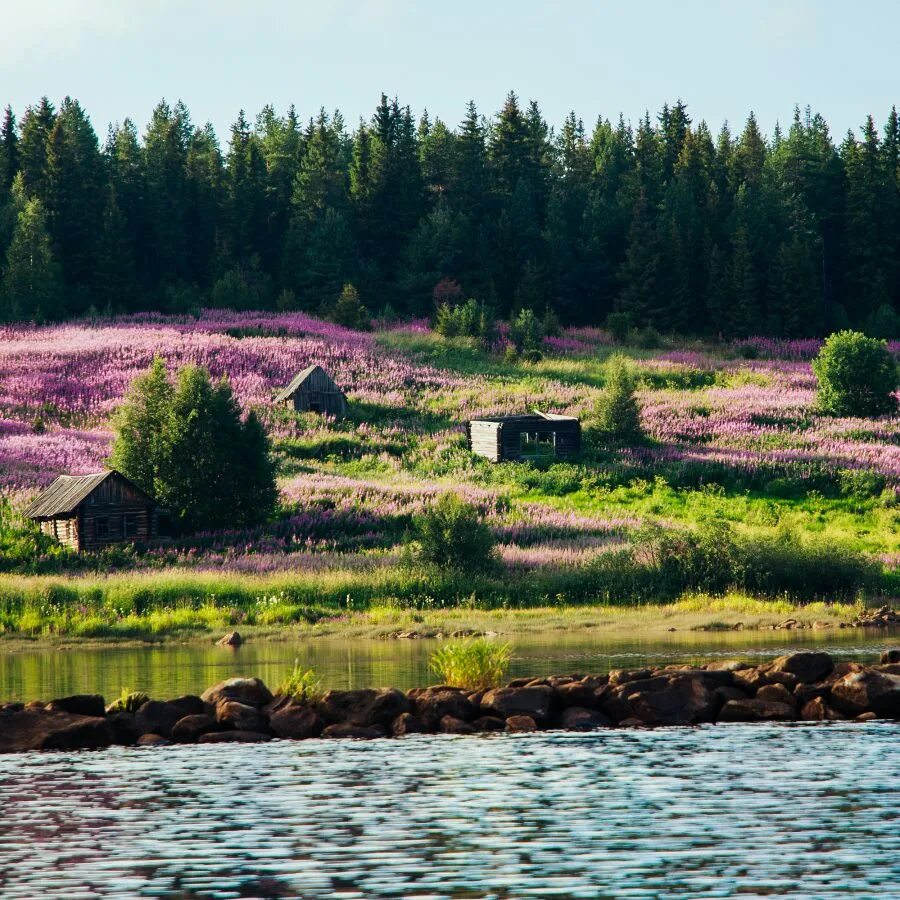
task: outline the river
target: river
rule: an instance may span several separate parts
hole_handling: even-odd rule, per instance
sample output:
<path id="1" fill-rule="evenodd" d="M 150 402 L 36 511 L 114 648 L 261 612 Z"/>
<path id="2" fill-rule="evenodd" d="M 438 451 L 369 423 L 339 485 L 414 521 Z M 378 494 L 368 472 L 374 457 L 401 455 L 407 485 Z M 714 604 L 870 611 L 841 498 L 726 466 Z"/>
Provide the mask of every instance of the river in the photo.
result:
<path id="1" fill-rule="evenodd" d="M 432 640 L 380 640 L 340 639 L 327 637 L 297 642 L 250 642 L 236 650 L 211 644 L 167 645 L 124 648 L 27 649 L 9 653 L 0 643 L 0 700 L 50 699 L 75 693 L 99 693 L 111 699 L 125 688 L 144 691 L 154 698 L 168 698 L 198 692 L 225 678 L 238 675 L 259 676 L 274 688 L 296 663 L 317 670 L 326 689 L 392 686 L 403 689 L 435 682 L 435 676 L 429 670 L 429 657 L 440 642 Z M 771 631 L 675 632 L 644 638 L 609 633 L 603 630 L 556 631 L 513 636 L 512 676 L 572 673 L 604 673 L 611 668 L 635 667 L 649 664 L 700 662 L 718 658 L 736 658 L 759 661 L 801 648 L 823 648 L 842 659 L 874 660 L 883 648 L 897 645 L 881 635 L 851 629 L 835 631 Z"/>

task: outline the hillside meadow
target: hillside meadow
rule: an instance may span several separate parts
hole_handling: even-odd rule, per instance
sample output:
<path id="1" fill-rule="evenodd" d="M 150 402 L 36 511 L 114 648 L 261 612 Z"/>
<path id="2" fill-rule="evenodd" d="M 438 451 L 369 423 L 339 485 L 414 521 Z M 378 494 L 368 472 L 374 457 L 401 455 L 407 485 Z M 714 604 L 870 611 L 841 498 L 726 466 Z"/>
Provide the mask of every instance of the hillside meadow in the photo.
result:
<path id="1" fill-rule="evenodd" d="M 820 342 L 755 338 L 727 344 L 668 344 L 656 348 L 616 347 L 606 331 L 571 328 L 543 341 L 543 357 L 534 363 L 512 358 L 502 332 L 490 347 L 438 337 L 422 322 L 356 332 L 300 314 L 206 312 L 194 317 L 145 315 L 48 326 L 0 329 L 0 479 L 7 520 L 58 473 L 80 474 L 102 468 L 111 443 L 110 418 L 131 382 L 160 352 L 172 369 L 190 361 L 229 378 L 242 405 L 258 410 L 271 435 L 279 466 L 280 509 L 270 522 L 253 530 L 212 532 L 79 558 L 59 550 L 34 555 L 8 546 L 0 579 L 0 630 L 19 635 L 58 633 L 91 636 L 328 621 L 374 608 L 427 611 L 459 606 L 480 609 L 667 602 L 736 589 L 745 596 L 852 603 L 897 594 L 900 553 L 900 421 L 820 417 L 814 411 L 815 381 L 810 365 Z M 644 439 L 621 447 L 586 432 L 584 453 L 574 462 L 492 464 L 467 452 L 464 423 L 474 416 L 538 409 L 589 417 L 606 379 L 606 359 L 616 350 L 634 360 Z M 406 547 L 413 518 L 447 490 L 478 506 L 496 541 L 497 566 L 485 573 L 439 572 L 415 566 Z M 271 406 L 271 397 L 309 363 L 320 363 L 349 394 L 350 416 L 340 423 Z M 672 571 L 671 558 L 689 561 Z"/>

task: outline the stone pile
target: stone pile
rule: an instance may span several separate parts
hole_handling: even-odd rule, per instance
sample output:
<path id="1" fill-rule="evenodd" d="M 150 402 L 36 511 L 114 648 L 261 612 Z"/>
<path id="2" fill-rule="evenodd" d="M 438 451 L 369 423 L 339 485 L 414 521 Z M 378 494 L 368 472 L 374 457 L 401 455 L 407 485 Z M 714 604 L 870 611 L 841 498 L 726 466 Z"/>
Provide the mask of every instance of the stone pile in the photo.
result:
<path id="1" fill-rule="evenodd" d="M 575 675 L 515 679 L 504 687 L 474 692 L 446 685 L 412 689 L 405 693 L 393 688 L 330 691 L 306 703 L 273 694 L 259 678 L 235 678 L 216 685 L 200 696 L 186 696 L 166 701 L 140 699 L 140 705 L 131 712 L 119 701 L 106 707 L 102 697 L 90 695 L 62 698 L 48 702 L 0 704 L 0 752 L 89 749 L 118 745 L 157 746 L 174 744 L 253 743 L 276 739 L 341 738 L 367 739 L 433 733 L 464 735 L 489 732 L 524 732 L 553 729 L 582 731 L 606 728 L 678 726 L 731 722 L 900 720 L 900 649 L 885 651 L 879 664 L 837 663 L 826 652 L 799 652 L 758 666 L 734 661 L 710 663 L 702 667 L 678 666 L 611 671 L 608 675 Z"/>

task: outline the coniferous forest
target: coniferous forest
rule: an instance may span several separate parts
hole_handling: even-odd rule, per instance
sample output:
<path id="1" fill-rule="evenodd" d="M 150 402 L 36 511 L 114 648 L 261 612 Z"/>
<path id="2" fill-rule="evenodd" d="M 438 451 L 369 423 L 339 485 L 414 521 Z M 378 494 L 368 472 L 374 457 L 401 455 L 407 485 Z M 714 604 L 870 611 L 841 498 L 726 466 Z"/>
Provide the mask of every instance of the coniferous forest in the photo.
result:
<path id="1" fill-rule="evenodd" d="M 321 112 L 305 122 L 292 107 L 283 116 L 267 105 L 252 122 L 241 112 L 223 142 L 209 125 L 196 125 L 184 104 L 159 103 L 143 130 L 127 118 L 101 141 L 79 101 L 67 98 L 57 108 L 45 97 L 18 115 L 7 106 L 0 133 L 0 321 L 51 320 L 85 315 L 153 310 L 184 313 L 201 307 L 300 309 L 331 317 L 346 284 L 351 284 L 370 315 L 388 318 L 432 315 L 436 304 L 474 297 L 504 317 L 518 310 L 551 311 L 564 323 L 601 324 L 614 312 L 629 325 L 685 334 L 814 336 L 850 324 L 882 337 L 900 337 L 900 118 L 893 108 L 882 126 L 868 116 L 858 133 L 835 139 L 821 115 L 796 110 L 790 124 L 765 137 L 752 113 L 740 129 L 712 129 L 680 101 L 632 124 L 621 116 L 587 125 L 572 112 L 558 129 L 549 126 L 536 102 L 523 103 L 511 92 L 496 115 L 485 116 L 470 102 L 455 127 L 383 96 L 371 119 L 351 128 L 338 113 Z"/>

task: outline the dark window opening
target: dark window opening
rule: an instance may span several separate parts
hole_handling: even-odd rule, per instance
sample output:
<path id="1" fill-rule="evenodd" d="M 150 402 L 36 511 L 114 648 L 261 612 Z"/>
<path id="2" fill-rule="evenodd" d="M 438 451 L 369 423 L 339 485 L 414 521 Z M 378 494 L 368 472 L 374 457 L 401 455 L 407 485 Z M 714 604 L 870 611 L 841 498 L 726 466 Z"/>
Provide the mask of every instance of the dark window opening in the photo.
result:
<path id="1" fill-rule="evenodd" d="M 323 411 L 323 404 L 321 400 L 310 400 L 309 405 L 309 411 L 312 412 L 321 414 Z"/>
<path id="2" fill-rule="evenodd" d="M 138 533 L 138 520 L 136 515 L 130 515 L 126 514 L 123 518 L 123 533 L 125 537 L 135 537 Z"/>
<path id="3" fill-rule="evenodd" d="M 520 436 L 520 456 L 527 458 L 551 457 L 555 455 L 556 443 L 556 436 L 554 432 L 523 432 Z"/>
<path id="4" fill-rule="evenodd" d="M 99 517 L 95 519 L 94 527 L 95 529 L 95 536 L 98 538 L 104 538 L 109 536 L 110 529 L 110 525 L 108 517 Z"/>

